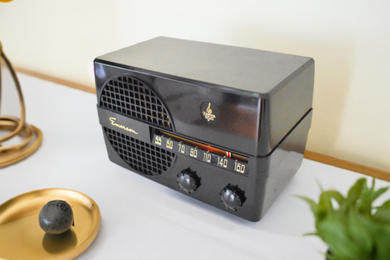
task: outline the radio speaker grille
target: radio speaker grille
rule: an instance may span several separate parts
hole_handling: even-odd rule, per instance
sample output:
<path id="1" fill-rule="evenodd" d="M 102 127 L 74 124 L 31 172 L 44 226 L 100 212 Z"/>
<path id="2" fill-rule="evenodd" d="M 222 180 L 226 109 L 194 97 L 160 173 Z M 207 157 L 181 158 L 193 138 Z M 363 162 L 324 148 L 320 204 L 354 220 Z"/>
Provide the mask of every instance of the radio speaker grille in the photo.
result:
<path id="1" fill-rule="evenodd" d="M 171 152 L 149 144 L 133 138 L 108 128 L 104 127 L 104 130 L 111 144 L 120 157 L 131 167 L 135 170 L 147 175 L 158 175 L 170 169 L 173 163 L 174 158 L 175 154 Z"/>
<path id="2" fill-rule="evenodd" d="M 100 100 L 100 106 L 102 107 L 133 118 L 167 129 L 173 130 L 172 122 L 166 108 L 158 96 L 142 81 L 132 76 L 122 76 L 110 80 L 103 88 Z"/>

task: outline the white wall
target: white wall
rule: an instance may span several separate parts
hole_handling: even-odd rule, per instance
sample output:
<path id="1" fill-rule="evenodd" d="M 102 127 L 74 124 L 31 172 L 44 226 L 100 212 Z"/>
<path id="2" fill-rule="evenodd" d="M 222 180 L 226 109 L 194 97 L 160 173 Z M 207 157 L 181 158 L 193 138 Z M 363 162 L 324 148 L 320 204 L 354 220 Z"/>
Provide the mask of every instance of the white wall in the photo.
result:
<path id="1" fill-rule="evenodd" d="M 261 49 L 313 57 L 316 62 L 314 117 L 307 149 L 313 151 L 389 171 L 390 165 L 390 1 L 332 0 L 323 1 L 303 0 L 283 0 L 275 1 L 243 0 L 239 1 L 227 0 L 206 1 L 146 0 L 139 1 L 127 0 L 94 0 L 74 1 L 56 0 L 15 0 L 10 3 L 0 3 L 0 39 L 8 56 L 16 66 L 46 74 L 93 87 L 93 82 L 89 74 L 89 66 L 96 56 L 161 35 L 179 38 Z"/>

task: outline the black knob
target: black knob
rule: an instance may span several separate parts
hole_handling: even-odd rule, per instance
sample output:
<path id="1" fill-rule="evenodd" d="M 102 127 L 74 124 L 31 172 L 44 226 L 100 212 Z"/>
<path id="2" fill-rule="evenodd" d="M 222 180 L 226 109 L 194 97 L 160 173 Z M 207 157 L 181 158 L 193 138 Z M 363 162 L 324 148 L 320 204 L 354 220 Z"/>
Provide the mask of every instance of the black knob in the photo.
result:
<path id="1" fill-rule="evenodd" d="M 182 190 L 187 193 L 190 193 L 197 190 L 201 183 L 200 184 L 200 179 L 196 174 L 196 172 L 190 170 L 190 169 L 186 169 L 177 175 L 177 182 L 181 189 Z"/>
<path id="2" fill-rule="evenodd" d="M 220 194 L 221 201 L 226 207 L 228 209 L 235 211 L 240 207 L 242 207 L 242 206 L 246 199 L 243 191 L 236 186 L 233 186 L 229 184 L 229 185 L 224 188 L 219 194 Z"/>

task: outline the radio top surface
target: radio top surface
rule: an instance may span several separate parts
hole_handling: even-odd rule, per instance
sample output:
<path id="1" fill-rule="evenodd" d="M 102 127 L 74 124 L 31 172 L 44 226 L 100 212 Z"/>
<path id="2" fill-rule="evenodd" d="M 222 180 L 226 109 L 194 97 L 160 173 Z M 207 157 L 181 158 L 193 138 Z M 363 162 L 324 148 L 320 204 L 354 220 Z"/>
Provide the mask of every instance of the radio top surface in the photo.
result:
<path id="1" fill-rule="evenodd" d="M 176 78 L 180 80 L 194 81 L 194 83 L 199 83 L 204 82 L 221 88 L 225 91 L 230 91 L 234 92 L 234 89 L 239 89 L 243 95 L 243 91 L 251 92 L 246 94 L 252 95 L 261 94 L 268 94 L 289 78 L 293 78 L 313 62 L 312 58 L 266 51 L 208 43 L 177 39 L 165 37 L 159 37 L 119 50 L 98 57 L 97 60 L 115 65 L 120 64 L 134 70 L 157 73 L 170 78 Z M 231 89 L 225 89 L 224 87 L 233 88 Z"/>

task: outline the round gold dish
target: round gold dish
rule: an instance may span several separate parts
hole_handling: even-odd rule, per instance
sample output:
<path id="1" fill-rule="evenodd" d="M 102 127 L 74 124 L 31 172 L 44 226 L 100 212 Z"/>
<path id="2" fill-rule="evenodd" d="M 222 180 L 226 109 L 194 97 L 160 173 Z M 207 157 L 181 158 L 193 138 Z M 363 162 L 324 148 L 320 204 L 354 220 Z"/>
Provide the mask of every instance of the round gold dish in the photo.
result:
<path id="1" fill-rule="evenodd" d="M 87 249 L 94 240 L 99 231 L 101 219 L 100 211 L 97 204 L 89 197 L 79 192 L 66 189 L 45 189 L 29 192 L 15 197 L 0 205 L 0 259 L 9 260 L 39 260 L 44 259 L 57 260 L 62 259 L 67 260 L 75 258 Z M 39 223 L 38 216 L 41 209 L 47 202 L 58 199 L 66 201 L 72 208 L 74 216 L 74 225 L 66 232 L 60 235 L 51 235 L 47 234 L 40 228 Z"/>

